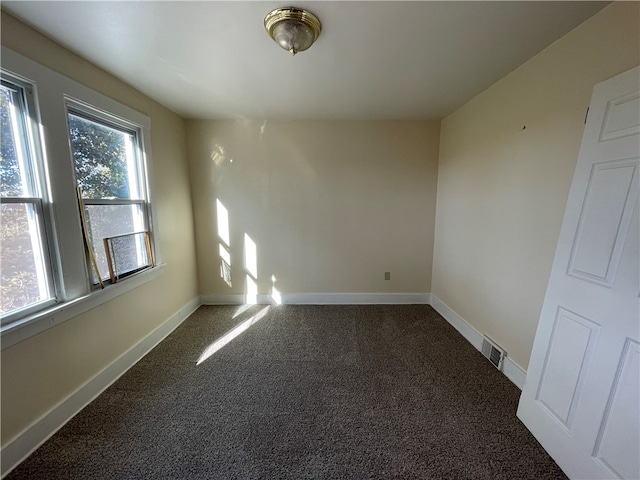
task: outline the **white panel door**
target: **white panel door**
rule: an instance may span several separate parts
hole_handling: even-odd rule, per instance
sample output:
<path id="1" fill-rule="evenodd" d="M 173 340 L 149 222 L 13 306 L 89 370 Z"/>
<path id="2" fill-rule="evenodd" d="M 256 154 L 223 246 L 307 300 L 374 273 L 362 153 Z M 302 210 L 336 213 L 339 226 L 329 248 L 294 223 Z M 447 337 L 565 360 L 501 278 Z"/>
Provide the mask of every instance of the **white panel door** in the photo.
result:
<path id="1" fill-rule="evenodd" d="M 534 344 L 525 386 L 519 403 L 518 416 L 571 479 L 640 479 L 640 473 L 640 252 L 639 223 L 640 209 L 638 204 L 640 139 L 640 66 L 595 86 L 587 122 Z"/>

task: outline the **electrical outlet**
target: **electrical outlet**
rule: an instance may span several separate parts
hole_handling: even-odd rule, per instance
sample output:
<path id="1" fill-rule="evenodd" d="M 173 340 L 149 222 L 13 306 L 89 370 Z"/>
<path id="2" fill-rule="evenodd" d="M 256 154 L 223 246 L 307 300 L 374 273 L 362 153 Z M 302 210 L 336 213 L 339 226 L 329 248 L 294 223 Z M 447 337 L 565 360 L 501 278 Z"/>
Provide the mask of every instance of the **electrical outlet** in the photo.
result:
<path id="1" fill-rule="evenodd" d="M 390 272 L 385 272 L 384 277 L 385 281 L 390 280 Z"/>

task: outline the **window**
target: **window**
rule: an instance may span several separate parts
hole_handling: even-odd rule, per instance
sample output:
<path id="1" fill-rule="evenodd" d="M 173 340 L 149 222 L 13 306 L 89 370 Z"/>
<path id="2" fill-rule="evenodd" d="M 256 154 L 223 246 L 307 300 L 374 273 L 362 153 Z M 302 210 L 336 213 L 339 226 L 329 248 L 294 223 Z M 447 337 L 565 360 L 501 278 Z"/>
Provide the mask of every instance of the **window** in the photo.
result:
<path id="1" fill-rule="evenodd" d="M 140 156 L 139 130 L 123 121 L 115 119 L 95 110 L 73 103 L 68 106 L 69 135 L 79 196 L 82 203 L 88 238 L 88 247 L 95 260 L 91 259 L 93 284 L 112 278 L 104 239 L 148 231 L 146 193 L 144 171 Z M 146 249 L 137 248 L 127 250 L 126 263 L 130 264 L 129 272 L 135 272 L 149 264 L 146 254 Z"/>
<path id="2" fill-rule="evenodd" d="M 154 239 L 158 231 L 152 220 L 155 216 L 150 187 L 150 121 L 149 117 L 46 68 L 1 46 L 2 57 L 0 101 L 1 138 L 0 159 L 0 269 L 1 275 L 0 310 L 2 342 L 4 348 L 97 306 L 160 275 L 163 265 Z"/>
<path id="3" fill-rule="evenodd" d="M 0 95 L 1 146 L 0 151 L 0 187 L 1 205 L 0 262 L 2 266 L 0 286 L 0 310 L 3 322 L 53 303 L 54 298 L 44 220 L 44 207 L 45 197 L 37 128 L 35 120 L 35 110 L 32 93 L 28 85 L 6 76 L 2 81 Z"/>

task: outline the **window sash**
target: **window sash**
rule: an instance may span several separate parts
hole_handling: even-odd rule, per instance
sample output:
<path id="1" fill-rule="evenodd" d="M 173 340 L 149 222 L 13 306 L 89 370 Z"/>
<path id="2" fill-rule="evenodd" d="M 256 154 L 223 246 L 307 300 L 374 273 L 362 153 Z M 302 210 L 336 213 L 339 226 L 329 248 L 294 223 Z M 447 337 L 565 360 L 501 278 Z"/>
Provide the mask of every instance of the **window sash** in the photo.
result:
<path id="1" fill-rule="evenodd" d="M 67 134 L 71 143 L 70 134 L 71 128 L 69 122 L 69 116 L 75 116 L 87 121 L 122 133 L 133 137 L 132 146 L 132 164 L 127 168 L 128 174 L 135 178 L 135 196 L 130 188 L 129 198 L 104 198 L 104 200 L 142 201 L 149 202 L 148 173 L 148 166 L 145 161 L 145 152 L 142 127 L 132 123 L 115 115 L 97 108 L 89 104 L 67 97 L 65 101 L 67 117 Z M 83 196 L 83 202 L 102 200 L 95 197 L 89 198 Z M 74 173 L 77 177 L 75 170 L 75 158 L 73 158 L 73 145 L 71 151 L 74 167 Z M 76 184 L 80 183 L 76 177 Z"/>
<path id="2" fill-rule="evenodd" d="M 106 250 L 103 242 L 104 238 L 145 230 L 152 231 L 151 208 L 148 198 L 147 167 L 145 161 L 144 145 L 141 127 L 87 103 L 66 97 L 65 104 L 68 136 L 76 185 L 80 188 L 74 147 L 71 135 L 71 118 L 76 117 L 94 124 L 100 133 L 100 126 L 131 137 L 130 151 L 125 151 L 126 170 L 129 198 L 106 198 L 86 197 L 82 189 L 79 196 L 87 223 L 86 228 L 89 238 L 90 244 L 85 243 L 88 278 L 92 289 L 103 287 L 101 282 L 109 279 Z M 111 230 L 103 221 L 101 225 L 92 222 L 92 206 L 138 206 L 138 213 L 132 210 L 130 216 L 119 217 L 114 210 L 110 213 L 116 214 L 116 218 L 126 224 L 130 222 L 129 229 Z M 105 230 L 109 230 L 108 234 L 104 235 Z"/>
<path id="3" fill-rule="evenodd" d="M 139 205 L 146 210 L 148 202 L 144 200 L 128 199 L 82 199 L 83 203 L 86 207 L 86 205 Z"/>
<path id="4" fill-rule="evenodd" d="M 25 270 L 17 269 L 16 274 L 26 271 L 35 275 L 40 299 L 23 307 L 19 307 L 4 313 L 0 314 L 0 325 L 4 325 L 53 305 L 58 302 L 58 291 L 54 276 L 52 258 L 52 223 L 45 184 L 42 145 L 38 128 L 39 112 L 32 83 L 3 70 L 1 80 L 3 88 L 8 90 L 10 97 L 9 109 L 11 136 L 20 176 L 20 195 L 5 195 L 0 198 L 1 205 L 20 205 L 31 206 L 25 210 L 33 264 L 17 253 L 19 261 L 26 261 Z"/>
<path id="5" fill-rule="evenodd" d="M 30 232 L 32 248 L 39 250 L 36 255 L 41 258 L 41 264 L 34 267 L 41 270 L 41 275 L 46 298 L 32 303 L 24 307 L 20 307 L 3 314 L 0 319 L 0 325 L 4 325 L 48 307 L 57 304 L 57 299 L 55 293 L 50 257 L 49 243 L 46 234 L 43 207 L 43 202 L 41 198 L 27 197 L 0 197 L 0 205 L 31 205 L 33 210 L 36 222 L 35 227 L 36 232 Z M 34 240 L 34 233 L 37 240 L 37 247 L 33 246 Z"/>
<path id="6" fill-rule="evenodd" d="M 9 76 L 3 72 L 1 82 L 3 87 L 10 91 L 11 98 L 10 117 L 11 134 L 19 167 L 21 184 L 21 195 L 1 195 L 5 197 L 37 197 L 41 196 L 39 168 L 39 158 L 38 151 L 39 145 L 37 138 L 33 135 L 31 121 L 35 107 L 33 99 L 31 86 Z"/>

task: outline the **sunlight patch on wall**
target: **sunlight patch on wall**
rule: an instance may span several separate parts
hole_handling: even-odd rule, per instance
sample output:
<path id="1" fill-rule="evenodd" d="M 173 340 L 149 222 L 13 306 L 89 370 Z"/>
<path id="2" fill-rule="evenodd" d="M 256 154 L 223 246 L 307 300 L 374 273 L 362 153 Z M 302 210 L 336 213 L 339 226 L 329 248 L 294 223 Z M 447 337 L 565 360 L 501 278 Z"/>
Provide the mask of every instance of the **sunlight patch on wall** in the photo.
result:
<path id="1" fill-rule="evenodd" d="M 246 298 L 245 303 L 250 304 L 258 304 L 258 287 L 257 282 L 258 278 L 257 265 L 257 247 L 254 241 L 245 232 L 244 237 L 244 257 L 246 276 Z"/>
<path id="2" fill-rule="evenodd" d="M 219 199 L 216 199 L 217 228 L 217 232 L 219 237 L 223 241 L 226 246 L 230 246 L 229 221 L 228 211 Z"/>
<path id="3" fill-rule="evenodd" d="M 258 289 L 256 281 L 248 274 L 246 276 L 246 294 L 245 303 L 249 305 L 254 305 L 258 303 Z"/>
<path id="4" fill-rule="evenodd" d="M 215 165 L 219 167 L 227 160 L 227 155 L 223 146 L 216 144 L 210 156 Z M 233 162 L 233 158 L 228 158 L 230 164 Z"/>
<path id="5" fill-rule="evenodd" d="M 257 266 L 257 248 L 255 242 L 245 233 L 244 237 L 245 259 L 245 267 L 247 271 L 256 281 L 258 277 Z"/>
<path id="6" fill-rule="evenodd" d="M 275 285 L 277 280 L 274 274 L 271 278 L 272 282 L 272 286 L 271 297 L 273 301 L 276 305 L 281 305 L 282 303 L 282 299 L 280 291 L 277 289 Z"/>
<path id="7" fill-rule="evenodd" d="M 221 277 L 230 288 L 232 286 L 231 269 L 230 237 L 229 228 L 229 219 L 228 212 L 226 208 L 218 198 L 216 204 L 217 230 L 220 239 L 219 248 L 219 254 L 221 259 L 220 270 Z"/>

